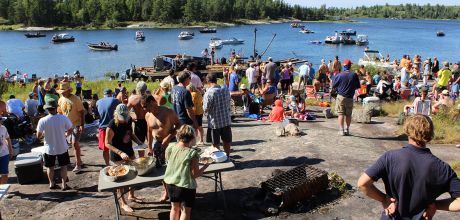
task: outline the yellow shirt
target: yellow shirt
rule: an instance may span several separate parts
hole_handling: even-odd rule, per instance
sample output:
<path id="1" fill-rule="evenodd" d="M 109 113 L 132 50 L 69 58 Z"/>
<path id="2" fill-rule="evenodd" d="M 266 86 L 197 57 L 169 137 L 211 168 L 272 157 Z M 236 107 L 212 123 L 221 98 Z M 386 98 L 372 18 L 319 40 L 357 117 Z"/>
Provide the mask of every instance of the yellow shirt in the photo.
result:
<path id="1" fill-rule="evenodd" d="M 73 124 L 75 126 L 80 126 L 84 125 L 84 121 L 82 121 L 82 119 L 81 112 L 85 110 L 84 109 L 82 102 L 78 97 L 72 94 L 69 98 L 68 98 L 61 96 L 58 101 L 58 112 L 62 114 L 67 116 Z"/>
<path id="2" fill-rule="evenodd" d="M 192 97 L 192 101 L 194 105 L 193 109 L 195 113 L 195 115 L 200 115 L 204 114 L 203 103 L 203 98 L 201 94 L 202 93 L 197 92 L 193 92 L 191 93 Z"/>
<path id="3" fill-rule="evenodd" d="M 452 75 L 452 73 L 450 69 L 441 69 L 438 73 L 438 75 L 439 79 L 437 84 L 440 86 L 445 87 L 447 87 L 449 81 Z"/>

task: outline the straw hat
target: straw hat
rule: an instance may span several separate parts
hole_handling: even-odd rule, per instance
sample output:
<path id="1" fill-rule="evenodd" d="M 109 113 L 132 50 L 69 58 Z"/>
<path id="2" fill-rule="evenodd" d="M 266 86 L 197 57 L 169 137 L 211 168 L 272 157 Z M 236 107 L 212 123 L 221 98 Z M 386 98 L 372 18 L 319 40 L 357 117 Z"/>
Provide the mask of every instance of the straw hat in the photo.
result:
<path id="1" fill-rule="evenodd" d="M 243 90 L 247 90 L 247 86 L 245 84 L 241 84 L 240 89 Z"/>
<path id="2" fill-rule="evenodd" d="M 444 95 L 449 95 L 449 91 L 447 90 L 443 90 L 442 93 Z"/>
<path id="3" fill-rule="evenodd" d="M 72 89 L 70 85 L 70 83 L 66 82 L 64 82 L 60 84 L 59 87 L 56 92 L 60 94 L 61 94 L 67 91 L 72 91 Z"/>

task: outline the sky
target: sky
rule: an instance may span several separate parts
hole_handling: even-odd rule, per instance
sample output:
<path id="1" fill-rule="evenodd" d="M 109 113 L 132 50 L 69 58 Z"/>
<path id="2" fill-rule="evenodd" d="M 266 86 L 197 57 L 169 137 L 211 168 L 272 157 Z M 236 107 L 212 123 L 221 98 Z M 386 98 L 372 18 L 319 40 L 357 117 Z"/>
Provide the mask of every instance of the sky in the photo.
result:
<path id="1" fill-rule="evenodd" d="M 433 5 L 435 4 L 448 5 L 460 5 L 460 0 L 437 0 L 433 1 L 427 0 L 283 0 L 286 2 L 292 4 L 298 4 L 304 6 L 314 7 L 318 7 L 324 4 L 328 7 L 353 7 L 365 5 L 365 6 L 376 5 L 383 5 L 387 3 L 391 5 L 398 4 L 396 5 L 410 3 L 421 4 L 425 4 L 429 3 Z"/>

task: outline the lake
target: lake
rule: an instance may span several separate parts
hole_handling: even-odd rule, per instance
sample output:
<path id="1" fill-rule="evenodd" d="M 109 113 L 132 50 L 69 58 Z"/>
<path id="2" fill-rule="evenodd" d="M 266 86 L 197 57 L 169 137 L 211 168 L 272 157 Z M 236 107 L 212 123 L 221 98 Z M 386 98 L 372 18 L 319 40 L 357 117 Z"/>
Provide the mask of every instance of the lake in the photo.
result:
<path id="1" fill-rule="evenodd" d="M 224 39 L 234 37 L 245 40 L 245 44 L 234 46 L 226 45 L 216 53 L 218 57 L 229 56 L 231 50 L 234 49 L 245 56 L 251 56 L 253 45 L 253 30 L 257 27 L 257 48 L 260 54 L 264 51 L 275 33 L 276 37 L 263 58 L 271 56 L 275 59 L 281 59 L 293 57 L 307 59 L 317 66 L 322 58 L 328 60 L 337 55 L 342 59 L 350 57 L 354 63 L 362 57 L 364 48 L 356 45 L 312 45 L 308 41 L 315 40 L 324 41 L 325 37 L 339 31 L 351 28 L 361 34 L 369 35 L 369 48 L 379 50 L 383 55 L 390 54 L 392 60 L 396 58 L 400 59 L 403 54 L 408 54 L 412 57 L 416 54 L 420 54 L 423 58 L 437 56 L 441 61 L 446 60 L 453 62 L 460 60 L 459 54 L 460 48 L 460 21 L 426 20 L 356 19 L 359 22 L 349 23 L 332 22 L 326 23 L 306 22 L 306 27 L 314 31 L 314 34 L 305 34 L 299 33 L 299 29 L 292 29 L 288 23 L 261 25 L 247 25 L 231 27 L 219 28 L 216 34 L 200 34 L 198 29 L 141 29 L 145 32 L 146 40 L 142 42 L 134 41 L 136 29 L 55 31 L 44 32 L 48 35 L 44 38 L 28 39 L 24 36 L 25 32 L 15 31 L 8 31 L 0 32 L 0 71 L 8 67 L 12 73 L 17 70 L 42 77 L 60 75 L 78 70 L 88 79 L 102 79 L 105 72 L 123 72 L 132 64 L 139 66 L 146 65 L 151 66 L 153 57 L 159 54 L 172 54 L 183 53 L 199 56 L 202 50 L 207 47 L 210 37 L 218 37 Z M 119 45 L 119 51 L 103 52 L 90 51 L 86 44 L 103 41 Z M 50 39 L 52 35 L 65 32 L 76 37 L 75 43 L 53 44 Z M 181 31 L 192 31 L 196 33 L 194 39 L 186 41 L 180 41 L 177 37 Z M 436 31 L 442 30 L 446 33 L 446 37 L 436 37 Z"/>

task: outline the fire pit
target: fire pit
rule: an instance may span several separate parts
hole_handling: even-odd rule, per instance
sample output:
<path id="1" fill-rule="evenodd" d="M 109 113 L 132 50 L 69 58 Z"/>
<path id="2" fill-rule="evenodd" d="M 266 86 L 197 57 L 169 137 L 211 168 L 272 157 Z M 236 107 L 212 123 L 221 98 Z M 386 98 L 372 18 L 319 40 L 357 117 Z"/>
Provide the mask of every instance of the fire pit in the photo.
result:
<path id="1" fill-rule="evenodd" d="M 261 183 L 261 187 L 269 194 L 276 198 L 277 201 L 280 201 L 279 208 L 285 208 L 293 206 L 298 202 L 309 198 L 316 194 L 325 190 L 328 188 L 328 174 L 326 171 L 304 164 L 287 171 L 279 173 L 266 181 Z"/>

